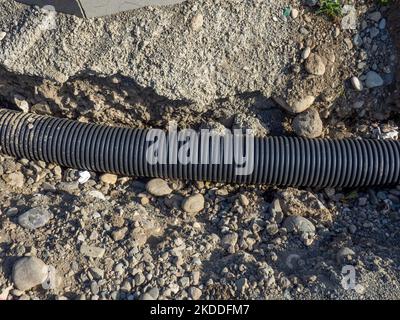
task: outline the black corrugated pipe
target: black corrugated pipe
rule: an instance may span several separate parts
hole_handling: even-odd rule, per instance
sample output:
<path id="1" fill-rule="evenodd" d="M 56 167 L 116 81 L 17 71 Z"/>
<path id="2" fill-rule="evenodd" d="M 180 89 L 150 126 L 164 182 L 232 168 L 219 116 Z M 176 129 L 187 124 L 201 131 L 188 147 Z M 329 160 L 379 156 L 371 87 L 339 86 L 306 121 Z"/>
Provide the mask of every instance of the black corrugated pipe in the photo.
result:
<path id="1" fill-rule="evenodd" d="M 245 148 L 232 147 L 221 135 L 204 149 L 204 145 L 214 139 L 209 136 L 201 138 L 198 143 L 192 145 L 199 153 L 198 162 L 194 161 L 184 164 L 176 160 L 184 142 L 173 148 L 171 143 L 160 149 L 154 148 L 154 141 L 159 142 L 163 139 L 154 140 L 154 131 L 147 129 L 120 128 L 93 124 L 86 124 L 70 120 L 11 111 L 2 109 L 0 113 L 0 142 L 1 152 L 14 157 L 43 161 L 77 169 L 113 173 L 126 176 L 159 177 L 163 178 L 258 184 L 266 184 L 284 186 L 347 187 L 400 184 L 400 141 L 389 140 L 355 139 L 332 140 L 328 139 L 308 139 L 293 137 L 278 137 L 256 138 L 250 142 L 242 135 L 240 145 Z M 215 141 L 219 142 L 215 150 L 220 151 L 222 162 L 211 160 L 211 148 Z M 148 160 L 149 150 L 153 150 L 159 160 L 152 164 Z M 236 161 L 232 154 L 239 151 L 241 154 L 246 161 Z M 250 170 L 240 172 L 240 165 Z M 162 155 L 169 155 L 161 161 Z"/>

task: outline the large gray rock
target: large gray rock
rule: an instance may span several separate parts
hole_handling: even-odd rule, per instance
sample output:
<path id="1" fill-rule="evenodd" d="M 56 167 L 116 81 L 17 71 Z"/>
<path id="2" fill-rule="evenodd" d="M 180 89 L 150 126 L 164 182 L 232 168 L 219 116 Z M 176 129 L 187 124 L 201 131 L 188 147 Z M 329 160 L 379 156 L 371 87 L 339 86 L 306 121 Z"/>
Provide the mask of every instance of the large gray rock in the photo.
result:
<path id="1" fill-rule="evenodd" d="M 315 227 L 311 221 L 303 217 L 297 216 L 290 216 L 285 219 L 283 226 L 285 228 L 290 232 L 298 232 L 302 234 L 306 233 L 310 233 L 311 234 L 315 233 Z"/>
<path id="2" fill-rule="evenodd" d="M 299 136 L 310 138 L 316 138 L 322 135 L 323 129 L 323 124 L 321 119 L 317 110 L 313 109 L 310 109 L 296 116 L 292 124 L 294 132 Z"/>
<path id="3" fill-rule="evenodd" d="M 14 265 L 12 275 L 12 279 L 17 289 L 24 291 L 31 289 L 43 283 L 47 278 L 49 269 L 47 265 L 41 260 L 35 257 L 25 257 L 18 260 Z"/>
<path id="4" fill-rule="evenodd" d="M 39 228 L 45 226 L 48 222 L 51 219 L 52 215 L 49 211 L 43 208 L 34 208 L 29 210 L 18 217 L 18 223 L 23 227 L 30 230 L 34 230 Z"/>

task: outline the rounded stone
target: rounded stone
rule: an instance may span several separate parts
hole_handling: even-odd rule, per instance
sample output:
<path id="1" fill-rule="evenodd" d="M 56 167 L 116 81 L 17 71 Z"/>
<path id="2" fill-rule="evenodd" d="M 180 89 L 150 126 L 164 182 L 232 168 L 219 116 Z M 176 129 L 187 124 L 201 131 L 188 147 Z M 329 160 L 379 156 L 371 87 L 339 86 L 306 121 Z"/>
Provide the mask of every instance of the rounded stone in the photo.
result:
<path id="1" fill-rule="evenodd" d="M 171 194 L 173 190 L 169 187 L 168 183 L 165 180 L 158 178 L 149 181 L 146 185 L 146 189 L 151 195 L 161 197 L 161 196 L 165 196 Z"/>
<path id="2" fill-rule="evenodd" d="M 33 208 L 24 213 L 18 217 L 18 223 L 23 227 L 30 230 L 34 230 L 44 226 L 45 225 L 46 225 L 51 218 L 51 214 L 48 210 L 41 208 Z"/>
<path id="3" fill-rule="evenodd" d="M 362 91 L 363 90 L 363 86 L 361 82 L 357 77 L 353 76 L 351 79 L 351 82 L 354 89 L 358 91 Z"/>
<path id="4" fill-rule="evenodd" d="M 315 100 L 315 97 L 311 96 L 307 96 L 303 98 L 295 101 L 294 102 L 291 107 L 292 111 L 295 113 L 300 113 L 306 110 L 311 107 Z"/>
<path id="5" fill-rule="evenodd" d="M 250 203 L 249 199 L 243 194 L 241 194 L 240 193 L 239 198 L 241 205 L 245 206 L 245 207 L 249 205 Z"/>
<path id="6" fill-rule="evenodd" d="M 381 12 L 377 11 L 370 13 L 368 16 L 369 19 L 375 22 L 378 22 L 382 17 L 382 16 Z"/>
<path id="7" fill-rule="evenodd" d="M 48 272 L 49 268 L 43 261 L 35 257 L 25 257 L 18 260 L 13 266 L 12 279 L 17 289 L 22 291 L 26 291 L 35 287 L 45 282 L 48 276 Z"/>
<path id="8" fill-rule="evenodd" d="M 373 88 L 382 86 L 384 83 L 384 82 L 381 76 L 377 73 L 373 71 L 369 71 L 366 76 L 366 78 L 365 83 L 368 88 Z"/>
<path id="9" fill-rule="evenodd" d="M 186 212 L 188 213 L 195 214 L 203 210 L 204 208 L 205 202 L 204 198 L 202 194 L 196 194 L 191 196 L 190 196 L 183 201 L 182 205 L 182 209 Z"/>
<path id="10" fill-rule="evenodd" d="M 315 100 L 314 96 L 309 95 L 301 98 L 294 97 L 287 100 L 283 98 L 274 96 L 274 99 L 277 104 L 286 110 L 292 113 L 300 113 L 306 110 L 312 106 Z"/>
<path id="11" fill-rule="evenodd" d="M 299 15 L 299 10 L 295 8 L 293 8 L 291 12 L 291 15 L 292 19 L 296 19 Z"/>
<path id="12" fill-rule="evenodd" d="M 290 232 L 296 232 L 296 231 L 302 234 L 307 233 L 315 233 L 315 227 L 312 222 L 305 218 L 300 216 L 290 216 L 285 219 L 283 226 L 285 228 Z"/>
<path id="13" fill-rule="evenodd" d="M 310 47 L 306 47 L 302 52 L 302 59 L 306 60 L 309 57 L 311 53 L 311 49 Z"/>
<path id="14" fill-rule="evenodd" d="M 100 178 L 100 180 L 104 183 L 113 185 L 116 184 L 118 177 L 117 175 L 111 174 L 103 174 Z"/>
<path id="15" fill-rule="evenodd" d="M 317 110 L 313 109 L 310 109 L 298 115 L 297 115 L 293 121 L 292 127 L 295 133 L 299 136 L 310 138 L 316 138 L 322 135 L 323 131 L 323 124 L 321 119 Z"/>

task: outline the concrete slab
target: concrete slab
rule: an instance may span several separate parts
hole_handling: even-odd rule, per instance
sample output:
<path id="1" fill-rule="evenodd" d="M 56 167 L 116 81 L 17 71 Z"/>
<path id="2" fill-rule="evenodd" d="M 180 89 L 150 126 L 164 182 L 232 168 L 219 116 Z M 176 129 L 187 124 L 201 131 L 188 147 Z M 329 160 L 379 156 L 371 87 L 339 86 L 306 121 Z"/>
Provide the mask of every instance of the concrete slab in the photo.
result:
<path id="1" fill-rule="evenodd" d="M 81 17 L 96 17 L 108 15 L 139 8 L 144 6 L 167 5 L 183 2 L 185 0 L 135 0 L 133 1 L 125 0 L 52 0 L 15 0 L 19 2 L 30 5 L 37 5 L 41 7 L 48 5 L 54 6 L 56 11 L 75 15 Z"/>

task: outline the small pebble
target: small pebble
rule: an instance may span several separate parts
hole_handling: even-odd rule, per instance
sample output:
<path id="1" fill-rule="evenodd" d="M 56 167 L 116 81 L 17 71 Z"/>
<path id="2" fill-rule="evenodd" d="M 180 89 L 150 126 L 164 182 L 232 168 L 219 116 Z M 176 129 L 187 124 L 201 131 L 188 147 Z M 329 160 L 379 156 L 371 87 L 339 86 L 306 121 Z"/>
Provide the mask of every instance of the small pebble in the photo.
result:
<path id="1" fill-rule="evenodd" d="M 358 204 L 359 206 L 363 206 L 367 205 L 368 201 L 369 200 L 365 197 L 362 197 L 358 199 Z"/>
<path id="2" fill-rule="evenodd" d="M 275 198 L 271 204 L 270 209 L 271 214 L 276 223 L 280 224 L 283 220 L 284 214 L 281 207 L 280 202 L 281 201 L 277 198 Z"/>
<path id="3" fill-rule="evenodd" d="M 78 181 L 80 184 L 84 184 L 85 183 L 89 180 L 91 176 L 89 172 L 87 171 L 80 171 L 79 173 L 79 177 Z"/>
<path id="4" fill-rule="evenodd" d="M 128 229 L 129 228 L 125 227 L 123 228 L 122 228 L 112 232 L 112 237 L 114 241 L 119 241 L 125 238 L 126 233 L 127 235 Z"/>
<path id="5" fill-rule="evenodd" d="M 365 83 L 368 88 L 373 88 L 382 86 L 384 83 L 383 79 L 382 78 L 379 74 L 374 71 L 369 71 L 366 76 L 366 78 Z"/>
<path id="6" fill-rule="evenodd" d="M 278 233 L 279 232 L 279 228 L 277 224 L 269 224 L 268 226 L 267 224 L 266 230 L 268 234 L 272 236 Z"/>
<path id="7" fill-rule="evenodd" d="M 191 196 L 190 196 L 184 200 L 182 204 L 182 208 L 185 212 L 193 214 L 197 214 L 198 213 L 204 209 L 205 202 L 204 198 L 202 194 L 196 194 Z"/>
<path id="8" fill-rule="evenodd" d="M 238 234 L 236 233 L 228 233 L 222 238 L 222 242 L 223 246 L 231 252 L 234 251 L 234 247 L 236 244 L 238 240 Z"/>
<path id="9" fill-rule="evenodd" d="M 379 23 L 379 29 L 383 30 L 384 29 L 386 28 L 386 20 L 384 17 Z"/>
<path id="10" fill-rule="evenodd" d="M 382 18 L 382 14 L 378 11 L 376 11 L 368 15 L 368 18 L 373 21 L 376 22 L 377 22 Z"/>
<path id="11" fill-rule="evenodd" d="M 159 197 L 164 196 L 171 194 L 173 190 L 171 189 L 166 181 L 162 179 L 157 178 L 149 181 L 146 185 L 146 189 L 151 195 Z"/>
<path id="12" fill-rule="evenodd" d="M 302 59 L 306 60 L 310 55 L 311 53 L 311 48 L 309 47 L 307 47 L 303 50 L 302 55 Z"/>
<path id="13" fill-rule="evenodd" d="M 100 178 L 100 180 L 104 183 L 112 185 L 116 184 L 118 177 L 117 175 L 111 174 L 103 174 Z"/>
<path id="14" fill-rule="evenodd" d="M 141 197 L 140 200 L 140 201 L 143 206 L 148 205 L 150 201 L 149 198 L 145 197 Z"/>
<path id="15" fill-rule="evenodd" d="M 351 79 L 351 83 L 352 83 L 354 89 L 358 91 L 362 91 L 363 90 L 363 86 L 361 82 L 357 77 L 353 76 Z"/>
<path id="16" fill-rule="evenodd" d="M 14 102 L 19 109 L 25 113 L 29 112 L 29 104 L 24 97 L 23 97 L 19 95 L 15 95 L 14 98 Z"/>
<path id="17" fill-rule="evenodd" d="M 245 195 L 241 194 L 239 196 L 240 203 L 245 207 L 248 206 L 250 202 L 248 198 Z"/>
<path id="18" fill-rule="evenodd" d="M 292 19 L 296 19 L 299 15 L 299 10 L 295 8 L 294 7 L 291 11 L 291 15 Z"/>
<path id="19" fill-rule="evenodd" d="M 83 243 L 80 248 L 80 253 L 85 256 L 95 258 L 100 258 L 104 256 L 105 250 L 104 248 L 94 246 L 90 246 L 84 243 Z"/>
<path id="20" fill-rule="evenodd" d="M 104 195 L 104 194 L 97 190 L 91 190 L 93 191 L 89 191 L 87 194 L 92 197 L 97 199 L 105 201 L 106 199 Z"/>
<path id="21" fill-rule="evenodd" d="M 194 300 L 198 300 L 200 299 L 202 295 L 202 291 L 199 288 L 195 287 L 190 287 L 188 291 L 189 291 L 189 296 Z"/>

